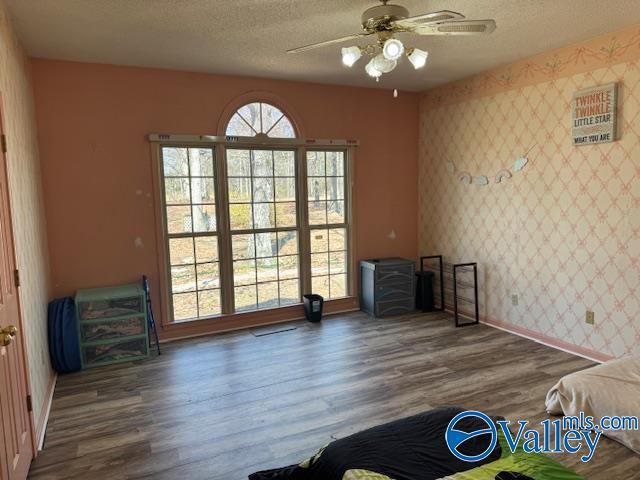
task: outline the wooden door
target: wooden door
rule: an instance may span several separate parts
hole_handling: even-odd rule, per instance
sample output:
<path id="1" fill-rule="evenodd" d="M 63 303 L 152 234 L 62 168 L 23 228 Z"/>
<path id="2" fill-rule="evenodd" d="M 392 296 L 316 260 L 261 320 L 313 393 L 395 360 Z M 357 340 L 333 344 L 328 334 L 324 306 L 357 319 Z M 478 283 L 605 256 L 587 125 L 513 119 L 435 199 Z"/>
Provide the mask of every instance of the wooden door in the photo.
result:
<path id="1" fill-rule="evenodd" d="M 6 150 L 2 126 L 2 113 L 0 110 L 0 132 L 2 143 L 0 150 L 0 414 L 1 420 L 0 443 L 0 480 L 22 480 L 26 478 L 34 452 L 30 407 L 28 397 L 24 333 L 22 326 L 18 296 L 18 281 L 16 268 L 7 176 Z"/>

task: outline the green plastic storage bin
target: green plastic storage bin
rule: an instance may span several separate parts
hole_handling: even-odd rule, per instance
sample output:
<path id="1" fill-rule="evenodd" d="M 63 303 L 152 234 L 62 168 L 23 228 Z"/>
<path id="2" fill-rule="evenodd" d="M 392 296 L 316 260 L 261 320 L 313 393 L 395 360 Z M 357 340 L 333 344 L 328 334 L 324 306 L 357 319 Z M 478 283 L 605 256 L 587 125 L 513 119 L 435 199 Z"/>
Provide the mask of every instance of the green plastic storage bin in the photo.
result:
<path id="1" fill-rule="evenodd" d="M 148 330 L 145 293 L 141 285 L 131 284 L 113 287 L 78 290 L 75 299 L 78 321 L 78 332 L 81 354 L 82 367 L 87 368 L 126 362 L 146 358 L 149 354 Z"/>

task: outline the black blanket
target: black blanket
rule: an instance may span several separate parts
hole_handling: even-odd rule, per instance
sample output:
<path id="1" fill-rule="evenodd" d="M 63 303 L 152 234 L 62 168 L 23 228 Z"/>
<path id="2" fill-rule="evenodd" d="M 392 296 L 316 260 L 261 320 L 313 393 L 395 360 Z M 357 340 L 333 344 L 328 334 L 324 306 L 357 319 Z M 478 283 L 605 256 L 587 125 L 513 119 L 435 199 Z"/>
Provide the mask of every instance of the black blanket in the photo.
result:
<path id="1" fill-rule="evenodd" d="M 397 480 L 433 480 L 497 460 L 501 454 L 499 443 L 487 458 L 480 462 L 470 463 L 458 459 L 449 450 L 446 444 L 445 435 L 447 427 L 453 417 L 465 409 L 450 407 L 444 407 L 378 426 L 332 442 L 307 468 L 295 466 L 255 473 L 249 476 L 249 480 L 341 480 L 346 471 L 352 469 L 361 469 L 383 474 Z M 489 447 L 490 437 L 486 435 L 480 435 L 467 440 L 459 450 L 464 454 L 473 456 L 483 452 Z M 455 427 L 470 432 L 487 427 L 481 420 L 472 417 L 462 420 Z"/>

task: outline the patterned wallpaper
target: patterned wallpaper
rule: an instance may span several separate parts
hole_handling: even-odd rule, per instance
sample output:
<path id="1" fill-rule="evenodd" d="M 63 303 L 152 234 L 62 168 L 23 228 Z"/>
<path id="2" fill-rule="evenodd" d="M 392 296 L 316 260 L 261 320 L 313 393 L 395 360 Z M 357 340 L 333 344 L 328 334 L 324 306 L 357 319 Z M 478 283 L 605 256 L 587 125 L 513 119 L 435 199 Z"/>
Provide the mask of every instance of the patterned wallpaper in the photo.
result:
<path id="1" fill-rule="evenodd" d="M 24 324 L 36 425 L 40 427 L 45 405 L 53 377 L 48 356 L 46 310 L 49 292 L 49 272 L 46 233 L 36 130 L 35 111 L 30 78 L 30 65 L 11 28 L 4 3 L 0 0 L 0 91 L 3 103 L 3 122 L 8 144 L 7 158 L 17 262 L 21 274 L 22 284 L 20 293 Z"/>
<path id="2" fill-rule="evenodd" d="M 480 265 L 481 314 L 491 323 L 601 360 L 640 351 L 640 28 L 634 27 L 426 92 L 421 100 L 420 123 L 420 254 L 442 253 L 450 261 L 477 261 Z M 571 98 L 576 90 L 610 82 L 619 82 L 618 142 L 576 147 L 571 142 Z M 494 175 L 504 168 L 512 169 L 515 159 L 531 148 L 528 165 L 503 183 L 494 183 Z M 453 161 L 457 170 L 490 177 L 489 186 L 465 185 L 446 166 Z M 586 310 L 595 311 L 595 326 L 585 324 Z M 518 305 L 512 304 L 512 295 L 518 295 Z"/>

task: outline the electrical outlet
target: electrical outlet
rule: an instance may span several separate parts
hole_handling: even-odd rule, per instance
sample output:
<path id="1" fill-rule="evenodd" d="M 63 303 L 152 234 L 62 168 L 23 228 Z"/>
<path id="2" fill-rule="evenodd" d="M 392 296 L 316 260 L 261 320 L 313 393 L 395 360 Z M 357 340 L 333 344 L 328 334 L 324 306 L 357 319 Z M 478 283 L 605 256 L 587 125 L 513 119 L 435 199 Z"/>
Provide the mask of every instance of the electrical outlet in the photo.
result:
<path id="1" fill-rule="evenodd" d="M 594 325 L 595 323 L 595 315 L 593 311 L 588 310 L 586 313 L 586 317 L 585 322 L 590 325 Z"/>
<path id="2" fill-rule="evenodd" d="M 517 294 L 513 294 L 511 297 L 512 303 L 513 306 L 517 306 L 519 303 L 519 299 Z"/>

